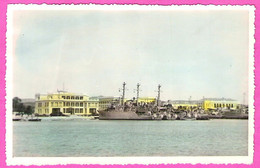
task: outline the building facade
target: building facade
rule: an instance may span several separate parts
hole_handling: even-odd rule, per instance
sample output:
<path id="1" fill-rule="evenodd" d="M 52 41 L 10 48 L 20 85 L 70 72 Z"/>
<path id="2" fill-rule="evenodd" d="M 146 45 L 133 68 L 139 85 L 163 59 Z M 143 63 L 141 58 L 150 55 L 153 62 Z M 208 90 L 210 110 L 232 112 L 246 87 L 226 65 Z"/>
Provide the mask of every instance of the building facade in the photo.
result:
<path id="1" fill-rule="evenodd" d="M 155 103 L 156 102 L 156 98 L 154 97 L 139 97 L 138 99 L 138 103 Z"/>
<path id="2" fill-rule="evenodd" d="M 110 97 L 105 97 L 101 96 L 103 97 L 98 97 L 99 101 L 99 110 L 105 110 L 111 106 L 111 104 L 120 104 L 121 98 L 122 97 L 112 97 L 114 96 Z"/>
<path id="3" fill-rule="evenodd" d="M 169 105 L 170 103 L 174 109 L 191 109 L 201 107 L 202 103 L 201 101 L 195 100 L 172 100 L 173 101 L 169 101 Z"/>
<path id="4" fill-rule="evenodd" d="M 41 94 L 36 94 L 35 99 L 35 114 L 48 116 L 51 115 L 77 115 L 86 116 L 94 114 L 98 109 L 98 100 L 90 98 L 89 97 L 85 95 L 72 93 L 64 92 L 57 92 L 59 93 L 45 94 L 47 95 Z"/>
<path id="5" fill-rule="evenodd" d="M 209 110 L 225 109 L 229 109 L 233 110 L 241 108 L 240 107 L 240 105 L 238 101 L 232 99 L 218 98 L 205 98 L 203 99 L 203 103 L 202 105 L 203 109 L 208 111 Z"/>
<path id="6" fill-rule="evenodd" d="M 204 111 L 217 110 L 229 109 L 233 110 L 241 108 L 240 107 L 240 105 L 238 101 L 232 99 L 220 98 L 205 98 L 201 100 L 177 100 L 169 101 L 170 104 L 172 104 L 173 108 L 178 109 L 178 108 L 185 109 L 200 108 L 206 110 Z"/>

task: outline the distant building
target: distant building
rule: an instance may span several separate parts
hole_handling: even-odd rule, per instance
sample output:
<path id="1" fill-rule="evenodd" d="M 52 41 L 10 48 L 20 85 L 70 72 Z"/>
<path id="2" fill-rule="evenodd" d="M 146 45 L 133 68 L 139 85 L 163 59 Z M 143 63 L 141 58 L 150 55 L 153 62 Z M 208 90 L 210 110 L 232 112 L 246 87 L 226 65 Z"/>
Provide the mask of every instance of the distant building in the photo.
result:
<path id="1" fill-rule="evenodd" d="M 180 109 L 178 108 L 184 109 L 188 109 L 200 107 L 202 106 L 202 101 L 198 100 L 170 100 L 169 99 L 168 104 L 171 104 L 174 109 Z"/>
<path id="2" fill-rule="evenodd" d="M 64 92 L 57 92 L 59 93 L 45 94 L 47 95 L 41 94 L 36 94 L 35 101 L 35 113 L 39 115 L 56 115 L 60 114 L 67 115 L 80 115 L 85 116 L 95 114 L 98 109 L 99 104 L 98 106 L 99 101 L 96 99 L 91 98 L 85 95 L 72 93 Z"/>
<path id="3" fill-rule="evenodd" d="M 90 114 L 98 114 L 99 106 L 99 98 L 95 97 L 90 97 L 88 101 L 86 103 L 87 109 L 86 107 L 87 112 L 85 113 Z"/>
<path id="4" fill-rule="evenodd" d="M 207 111 L 211 110 L 224 109 L 229 109 L 234 110 L 240 108 L 240 105 L 238 101 L 232 99 L 222 98 L 205 98 L 201 100 L 171 100 L 167 102 L 170 104 L 172 104 L 173 108 L 177 109 L 180 108 L 189 109 L 193 108 L 197 108 L 201 107 L 203 109 Z"/>
<path id="5" fill-rule="evenodd" d="M 138 103 L 155 103 L 156 102 L 156 98 L 154 97 L 141 97 L 139 98 L 138 99 Z"/>
<path id="6" fill-rule="evenodd" d="M 35 106 L 35 99 L 29 98 L 25 99 L 27 98 L 23 99 L 21 99 L 21 104 L 22 102 L 24 106 L 30 106 L 34 108 Z"/>
<path id="7" fill-rule="evenodd" d="M 233 110 L 241 108 L 240 107 L 240 106 L 239 102 L 233 99 L 219 98 L 205 98 L 204 97 L 202 106 L 204 110 L 209 110 L 226 109 L 233 109 Z"/>
<path id="8" fill-rule="evenodd" d="M 112 103 L 113 104 L 120 104 L 121 98 L 122 97 L 112 97 L 114 96 L 106 97 L 100 96 L 99 98 L 98 96 L 99 102 L 99 110 L 104 110 L 110 107 Z"/>

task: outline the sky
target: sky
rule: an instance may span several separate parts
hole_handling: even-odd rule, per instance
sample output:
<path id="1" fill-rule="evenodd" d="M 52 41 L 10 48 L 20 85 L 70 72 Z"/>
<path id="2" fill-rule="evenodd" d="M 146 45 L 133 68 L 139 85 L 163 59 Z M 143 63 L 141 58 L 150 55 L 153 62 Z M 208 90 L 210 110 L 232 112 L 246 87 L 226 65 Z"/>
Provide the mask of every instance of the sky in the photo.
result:
<path id="1" fill-rule="evenodd" d="M 136 84 L 140 82 L 140 97 L 156 97 L 158 84 L 161 84 L 161 99 L 166 100 L 188 99 L 197 100 L 203 97 L 220 98 L 224 97 L 243 101 L 243 93 L 248 93 L 248 40 L 249 16 L 247 11 L 214 10 L 208 11 L 191 10 L 187 11 L 177 10 L 146 11 L 138 10 L 134 11 L 128 10 L 121 11 L 91 10 L 63 10 L 59 11 L 51 10 L 23 10 L 14 12 L 13 27 L 14 52 L 13 59 L 13 95 L 22 98 L 34 98 L 36 93 L 46 94 L 55 92 L 64 88 L 69 92 L 85 94 L 89 96 L 118 96 L 122 94 L 117 90 L 122 87 L 122 83 L 126 82 L 126 97 L 130 98 L 135 97 Z"/>

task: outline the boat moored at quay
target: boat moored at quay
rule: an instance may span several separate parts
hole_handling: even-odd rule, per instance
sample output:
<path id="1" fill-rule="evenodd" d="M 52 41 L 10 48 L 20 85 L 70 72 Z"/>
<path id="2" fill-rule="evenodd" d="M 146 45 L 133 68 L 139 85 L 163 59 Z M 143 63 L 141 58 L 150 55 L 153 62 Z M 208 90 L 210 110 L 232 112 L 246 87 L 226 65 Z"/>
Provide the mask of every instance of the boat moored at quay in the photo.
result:
<path id="1" fill-rule="evenodd" d="M 104 110 L 99 111 L 99 120 L 151 120 L 154 118 L 153 117 L 150 110 L 151 110 L 151 105 L 149 109 L 148 106 L 142 106 L 138 104 L 139 90 L 140 84 L 137 84 L 137 96 L 136 103 L 134 100 L 126 102 L 124 102 L 125 96 L 125 88 L 126 84 L 124 81 L 122 90 L 123 92 L 122 98 L 120 104 L 110 104 L 112 105 L 108 108 Z"/>
<path id="2" fill-rule="evenodd" d="M 125 96 L 125 87 L 126 83 L 124 81 L 123 86 L 123 90 L 122 88 L 123 93 L 122 98 L 120 104 L 113 104 L 108 108 L 104 110 L 99 111 L 99 120 L 183 120 L 190 119 L 194 120 L 201 117 L 199 117 L 193 114 L 191 115 L 187 113 L 183 112 L 177 112 L 173 110 L 172 106 L 168 105 L 162 106 L 159 105 L 160 99 L 160 91 L 161 85 L 158 85 L 158 89 L 157 102 L 155 103 L 138 103 L 139 94 L 139 90 L 140 84 L 137 84 L 137 95 L 136 100 L 131 100 L 127 102 L 124 102 Z"/>
<path id="3" fill-rule="evenodd" d="M 98 111 L 99 113 L 99 120 L 198 120 L 221 119 L 248 119 L 248 114 L 241 112 L 237 109 L 226 109 L 216 110 L 212 112 L 206 111 L 200 107 L 192 107 L 189 109 L 179 109 L 174 108 L 172 104 L 168 103 L 161 105 L 160 100 L 160 91 L 161 85 L 158 85 L 158 93 L 156 101 L 148 103 L 141 103 L 138 101 L 139 95 L 139 90 L 140 84 L 137 84 L 137 90 L 136 88 L 137 94 L 136 99 L 125 101 L 125 87 L 126 83 L 124 81 L 122 89 L 123 93 L 120 101 L 116 103 L 111 103 L 107 109 Z"/>

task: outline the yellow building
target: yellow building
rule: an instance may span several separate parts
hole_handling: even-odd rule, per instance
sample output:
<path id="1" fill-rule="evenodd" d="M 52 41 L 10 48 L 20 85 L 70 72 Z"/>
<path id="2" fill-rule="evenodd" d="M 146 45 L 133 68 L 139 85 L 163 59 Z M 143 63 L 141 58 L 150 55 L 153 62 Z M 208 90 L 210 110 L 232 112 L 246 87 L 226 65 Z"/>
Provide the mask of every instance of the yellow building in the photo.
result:
<path id="1" fill-rule="evenodd" d="M 209 110 L 226 109 L 233 109 L 233 110 L 241 108 L 239 106 L 239 102 L 235 100 L 231 99 L 219 98 L 221 99 L 213 98 L 205 98 L 204 100 L 203 98 L 203 102 L 202 106 L 204 110 Z"/>
<path id="2" fill-rule="evenodd" d="M 200 107 L 200 101 L 194 100 L 188 101 L 190 100 L 172 100 L 174 101 L 169 101 L 169 105 L 170 103 L 174 109 L 185 109 L 183 110 L 190 109 Z"/>
<path id="3" fill-rule="evenodd" d="M 103 97 L 99 97 L 99 110 L 105 110 L 111 106 L 111 104 L 120 104 L 121 97 L 105 97 L 101 96 Z"/>
<path id="4" fill-rule="evenodd" d="M 139 98 L 138 99 L 138 103 L 155 103 L 156 102 L 156 98 L 152 97 L 141 97 Z"/>
<path id="5" fill-rule="evenodd" d="M 96 115 L 98 114 L 99 106 L 99 99 L 96 97 L 90 97 L 88 101 L 86 103 L 86 108 L 87 106 L 86 110 L 87 110 L 86 114 L 90 115 L 88 114 Z"/>
<path id="6" fill-rule="evenodd" d="M 59 93 L 45 94 L 47 95 L 40 94 L 36 94 L 35 101 L 35 114 L 48 116 L 51 115 L 83 115 L 81 116 L 91 115 L 97 111 L 98 109 L 98 100 L 90 98 L 89 97 L 85 95 L 72 93 L 64 92 L 57 92 Z"/>

